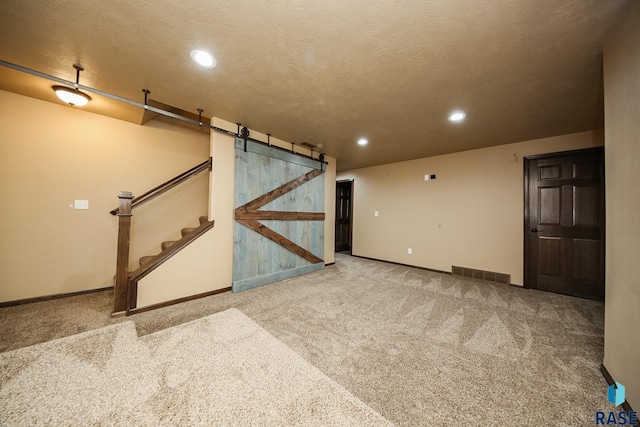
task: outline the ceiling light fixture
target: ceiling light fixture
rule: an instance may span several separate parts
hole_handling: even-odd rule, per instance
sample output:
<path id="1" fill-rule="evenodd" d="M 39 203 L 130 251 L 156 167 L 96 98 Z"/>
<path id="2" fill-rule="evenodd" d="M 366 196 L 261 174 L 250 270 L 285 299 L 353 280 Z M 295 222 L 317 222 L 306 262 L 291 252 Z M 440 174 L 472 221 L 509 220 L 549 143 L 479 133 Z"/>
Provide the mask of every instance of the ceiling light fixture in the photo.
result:
<path id="1" fill-rule="evenodd" d="M 466 117 L 466 113 L 465 113 L 462 111 L 454 111 L 449 115 L 448 120 L 452 122 L 458 122 L 463 121 Z"/>
<path id="2" fill-rule="evenodd" d="M 72 87 L 56 85 L 52 87 L 59 99 L 68 104 L 74 106 L 80 107 L 85 105 L 91 100 L 90 96 L 82 92 L 78 89 L 79 85 L 79 81 L 80 71 L 84 71 L 83 67 L 76 65 L 72 65 L 76 70 L 76 82 L 73 89 Z"/>
<path id="3" fill-rule="evenodd" d="M 360 138 L 357 143 L 362 146 L 363 146 L 368 144 L 368 140 L 365 138 Z"/>
<path id="4" fill-rule="evenodd" d="M 216 60 L 212 55 L 205 51 L 201 50 L 192 50 L 190 54 L 191 58 L 195 62 L 199 65 L 206 68 L 215 68 L 217 64 Z"/>

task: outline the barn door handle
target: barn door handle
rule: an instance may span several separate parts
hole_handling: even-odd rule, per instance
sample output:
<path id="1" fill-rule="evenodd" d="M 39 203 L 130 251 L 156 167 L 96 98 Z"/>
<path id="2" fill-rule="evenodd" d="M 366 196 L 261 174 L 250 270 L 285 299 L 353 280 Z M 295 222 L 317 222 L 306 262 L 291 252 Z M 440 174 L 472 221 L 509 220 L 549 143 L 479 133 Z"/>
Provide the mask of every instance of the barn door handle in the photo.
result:
<path id="1" fill-rule="evenodd" d="M 545 230 L 539 230 L 536 228 L 532 228 L 531 231 L 532 232 L 536 233 L 538 232 L 542 232 Z"/>

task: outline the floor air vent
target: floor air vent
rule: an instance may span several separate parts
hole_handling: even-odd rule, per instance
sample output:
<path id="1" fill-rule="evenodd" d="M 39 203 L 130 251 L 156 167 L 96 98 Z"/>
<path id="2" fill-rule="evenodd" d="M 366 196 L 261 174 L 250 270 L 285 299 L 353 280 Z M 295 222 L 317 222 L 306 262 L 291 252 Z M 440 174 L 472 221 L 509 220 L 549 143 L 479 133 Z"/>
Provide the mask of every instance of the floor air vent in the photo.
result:
<path id="1" fill-rule="evenodd" d="M 452 274 L 467 277 L 495 282 L 499 283 L 510 284 L 510 275 L 508 274 L 486 271 L 468 268 L 457 266 L 452 266 Z"/>

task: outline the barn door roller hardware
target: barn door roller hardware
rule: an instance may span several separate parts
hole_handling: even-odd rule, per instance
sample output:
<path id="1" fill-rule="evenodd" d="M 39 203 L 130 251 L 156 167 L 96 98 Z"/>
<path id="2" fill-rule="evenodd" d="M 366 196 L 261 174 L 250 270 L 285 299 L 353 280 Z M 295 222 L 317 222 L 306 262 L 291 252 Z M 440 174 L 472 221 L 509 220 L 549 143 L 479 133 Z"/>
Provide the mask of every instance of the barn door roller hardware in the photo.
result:
<path id="1" fill-rule="evenodd" d="M 247 152 L 247 141 L 249 138 L 250 133 L 249 129 L 245 126 L 246 127 L 243 127 L 241 131 L 241 135 L 244 140 L 244 152 Z"/>

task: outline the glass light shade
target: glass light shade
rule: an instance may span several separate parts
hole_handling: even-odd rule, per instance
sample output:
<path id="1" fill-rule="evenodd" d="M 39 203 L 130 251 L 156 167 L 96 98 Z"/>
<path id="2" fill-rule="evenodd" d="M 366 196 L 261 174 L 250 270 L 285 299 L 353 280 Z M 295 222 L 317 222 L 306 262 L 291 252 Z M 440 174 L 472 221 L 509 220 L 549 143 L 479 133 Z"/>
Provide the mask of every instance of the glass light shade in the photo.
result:
<path id="1" fill-rule="evenodd" d="M 366 138 L 362 138 L 358 140 L 358 144 L 362 146 L 368 144 L 368 140 Z"/>
<path id="2" fill-rule="evenodd" d="M 71 105 L 80 107 L 86 105 L 91 98 L 86 94 L 75 89 L 70 88 L 65 86 L 53 86 L 53 90 L 54 90 L 59 99 L 66 103 Z"/>

